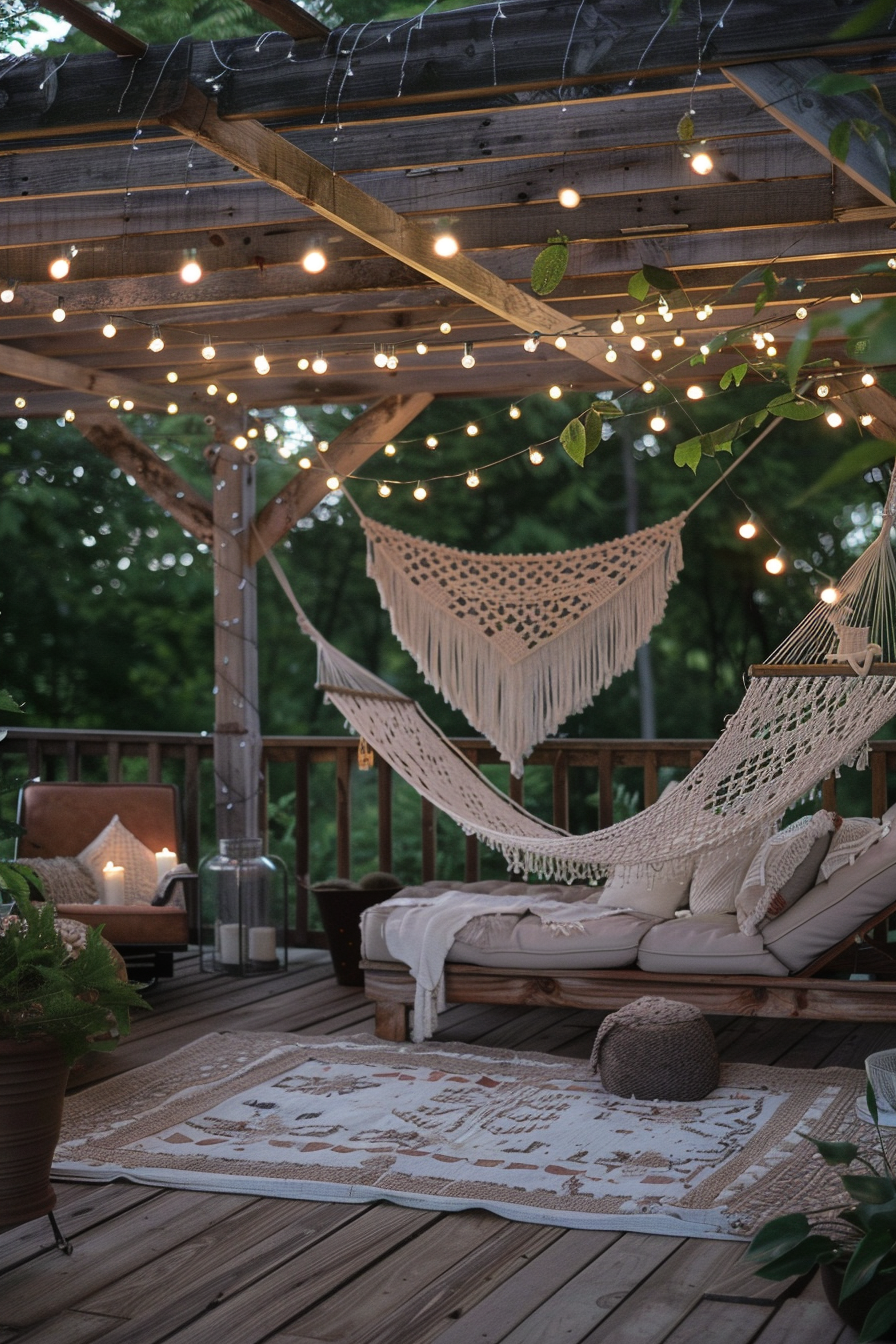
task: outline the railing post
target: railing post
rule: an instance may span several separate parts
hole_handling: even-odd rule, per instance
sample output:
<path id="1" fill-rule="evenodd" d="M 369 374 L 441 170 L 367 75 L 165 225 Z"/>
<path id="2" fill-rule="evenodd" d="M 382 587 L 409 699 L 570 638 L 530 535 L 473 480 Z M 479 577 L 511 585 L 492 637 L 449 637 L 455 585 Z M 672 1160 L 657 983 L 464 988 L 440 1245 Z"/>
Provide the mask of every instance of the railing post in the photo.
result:
<path id="1" fill-rule="evenodd" d="M 351 767 L 352 747 L 338 747 L 336 753 L 336 855 L 337 875 L 341 878 L 349 878 L 351 874 Z"/>
<path id="2" fill-rule="evenodd" d="M 656 751 L 652 750 L 645 754 L 643 770 L 643 803 L 645 808 L 657 801 L 658 795 L 658 774 L 657 755 Z"/>
<path id="3" fill-rule="evenodd" d="M 608 749 L 601 749 L 599 753 L 599 807 L 598 828 L 603 829 L 612 825 L 614 817 L 613 804 L 613 764 L 612 751 Z"/>
<path id="4" fill-rule="evenodd" d="M 464 878 L 465 882 L 477 882 L 480 877 L 480 844 L 478 838 L 474 835 L 465 835 L 465 869 Z M 479 754 L 474 748 L 466 752 L 473 765 L 478 766 Z"/>
<path id="5" fill-rule="evenodd" d="M 186 744 L 184 751 L 184 765 L 183 798 L 185 858 L 191 869 L 196 872 L 199 863 L 201 843 L 200 834 L 200 802 L 199 795 L 200 785 L 199 754 L 198 747 L 193 744 Z"/>
<path id="6" fill-rule="evenodd" d="M 569 830 L 569 771 L 567 755 L 564 751 L 558 750 L 555 755 L 553 763 L 552 794 L 552 816 L 553 824 L 563 830 Z"/>
<path id="7" fill-rule="evenodd" d="M 426 882 L 434 879 L 436 874 L 436 816 L 434 806 L 428 799 L 421 797 L 421 838 L 422 860 L 422 881 Z"/>
<path id="8" fill-rule="evenodd" d="M 147 746 L 148 780 L 149 784 L 156 784 L 161 783 L 161 748 L 159 743 L 150 741 Z"/>
<path id="9" fill-rule="evenodd" d="M 392 769 L 384 759 L 377 755 L 376 759 L 377 779 L 377 794 L 378 808 L 377 813 L 378 835 L 378 863 L 380 871 L 391 872 L 393 863 L 392 814 Z"/>
<path id="10" fill-rule="evenodd" d="M 121 756 L 120 743 L 115 740 L 110 740 L 107 747 L 107 779 L 109 783 L 118 783 L 120 779 L 120 760 Z"/>
<path id="11" fill-rule="evenodd" d="M 310 879 L 310 753 L 307 747 L 298 747 L 295 752 L 295 884 L 296 894 L 295 921 L 295 941 L 298 946 L 308 945 Z"/>
<path id="12" fill-rule="evenodd" d="M 837 812 L 837 803 L 836 776 L 832 773 L 822 782 L 822 800 L 823 808 L 830 811 Z"/>

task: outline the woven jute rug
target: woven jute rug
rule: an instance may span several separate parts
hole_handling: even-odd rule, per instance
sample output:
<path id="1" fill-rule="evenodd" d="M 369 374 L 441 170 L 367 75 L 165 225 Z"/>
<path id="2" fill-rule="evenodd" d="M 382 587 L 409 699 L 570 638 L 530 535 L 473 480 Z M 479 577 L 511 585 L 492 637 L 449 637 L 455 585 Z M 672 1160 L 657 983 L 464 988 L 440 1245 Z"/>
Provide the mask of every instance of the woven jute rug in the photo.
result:
<path id="1" fill-rule="evenodd" d="M 692 1103 L 625 1100 L 606 1094 L 586 1063 L 543 1055 L 448 1043 L 393 1045 L 367 1035 L 337 1038 L 224 1032 L 207 1036 L 169 1056 L 69 1098 L 54 1171 L 58 1177 L 94 1181 L 127 1180 L 160 1186 L 317 1200 L 363 1202 L 383 1199 L 412 1207 L 445 1210 L 481 1207 L 516 1220 L 570 1227 L 734 1239 L 747 1237 L 771 1215 L 836 1203 L 839 1183 L 800 1132 L 869 1141 L 869 1129 L 856 1119 L 855 1102 L 865 1075 L 849 1069 L 792 1070 L 746 1065 L 725 1066 L 720 1087 L 705 1100 Z"/>

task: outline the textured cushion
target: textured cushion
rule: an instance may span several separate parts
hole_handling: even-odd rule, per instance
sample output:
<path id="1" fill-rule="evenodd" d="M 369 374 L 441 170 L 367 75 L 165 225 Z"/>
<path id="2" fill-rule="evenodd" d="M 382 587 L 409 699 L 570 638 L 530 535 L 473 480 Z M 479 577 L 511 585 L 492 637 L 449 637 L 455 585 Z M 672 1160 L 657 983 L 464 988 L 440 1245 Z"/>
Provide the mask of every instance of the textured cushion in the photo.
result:
<path id="1" fill-rule="evenodd" d="M 682 872 L 667 864 L 646 869 L 642 866 L 629 866 L 619 865 L 614 868 L 598 902 L 600 906 L 630 909 L 658 918 L 671 918 L 676 910 L 687 904 L 693 866 Z"/>
<path id="2" fill-rule="evenodd" d="M 103 830 L 77 857 L 93 874 L 99 900 L 104 900 L 104 886 L 103 869 L 108 862 L 124 867 L 124 905 L 142 902 L 151 903 L 157 886 L 157 866 L 154 854 L 124 827 L 116 814 Z"/>
<path id="3" fill-rule="evenodd" d="M 713 913 L 734 913 L 736 906 L 736 897 L 742 886 L 754 854 L 767 835 L 767 827 L 764 826 L 745 838 L 742 846 L 732 853 L 730 846 L 723 844 L 701 853 L 697 860 L 691 884 L 688 905 L 694 915 Z"/>
<path id="4" fill-rule="evenodd" d="M 68 903 L 92 903 L 96 896 L 94 874 L 80 859 L 55 857 L 50 858 L 30 858 L 22 863 L 42 880 L 43 891 L 35 886 L 32 895 L 33 899 L 44 900 L 55 906 Z"/>
<path id="5" fill-rule="evenodd" d="M 755 855 L 736 900 L 736 909 L 740 930 L 747 935 L 755 933 L 770 919 L 780 916 L 785 910 L 815 885 L 833 833 L 841 825 L 842 819 L 835 813 L 824 810 L 801 818 L 766 840 Z"/>
<path id="6" fill-rule="evenodd" d="M 846 818 L 842 823 L 833 838 L 826 856 L 821 866 L 819 876 L 821 881 L 826 881 L 839 869 L 854 862 L 858 856 L 866 852 L 870 847 L 878 842 L 888 827 L 876 820 L 869 818 Z"/>
<path id="7" fill-rule="evenodd" d="M 657 924 L 644 935 L 639 948 L 637 963 L 642 970 L 661 973 L 674 973 L 785 976 L 788 970 L 772 953 L 766 950 L 761 935 L 744 936 L 739 930 L 734 914 L 717 913 L 662 922 Z"/>

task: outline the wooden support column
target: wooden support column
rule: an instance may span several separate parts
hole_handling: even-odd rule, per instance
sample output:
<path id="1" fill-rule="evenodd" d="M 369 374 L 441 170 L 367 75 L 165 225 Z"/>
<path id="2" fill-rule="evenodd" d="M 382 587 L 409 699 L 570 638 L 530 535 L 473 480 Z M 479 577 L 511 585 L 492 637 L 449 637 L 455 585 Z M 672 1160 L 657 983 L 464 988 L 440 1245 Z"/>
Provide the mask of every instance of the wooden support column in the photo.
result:
<path id="1" fill-rule="evenodd" d="M 224 440 L 206 450 L 213 477 L 213 522 L 215 657 L 215 743 L 214 748 L 216 825 L 218 839 L 257 836 L 261 757 L 261 741 L 258 696 L 256 570 L 247 560 L 247 541 L 255 507 L 256 455 L 252 449 L 240 451 Z"/>

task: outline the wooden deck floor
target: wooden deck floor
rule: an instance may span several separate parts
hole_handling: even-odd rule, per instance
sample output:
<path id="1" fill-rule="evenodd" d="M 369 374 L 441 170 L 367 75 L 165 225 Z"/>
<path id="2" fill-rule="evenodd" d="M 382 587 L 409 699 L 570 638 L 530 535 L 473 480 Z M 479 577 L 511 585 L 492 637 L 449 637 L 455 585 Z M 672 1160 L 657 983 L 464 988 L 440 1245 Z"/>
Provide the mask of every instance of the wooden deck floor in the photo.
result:
<path id="1" fill-rule="evenodd" d="M 0 1236 L 0 1344 L 15 1340 L 36 1344 L 257 1344 L 594 1344 L 847 1344 L 855 1338 L 828 1307 L 814 1279 L 796 1296 L 776 1298 L 777 1286 L 737 1275 L 742 1244 L 644 1235 L 573 1231 L 509 1222 L 483 1211 L 439 1215 L 387 1205 L 334 1205 L 162 1190 L 117 1184 L 102 1187 L 61 1184 L 57 1217 L 76 1247 L 70 1258 L 50 1248 L 47 1222 L 33 1223 Z M 176 978 L 151 991 L 155 1012 L 136 1021 L 132 1036 L 112 1055 L 92 1057 L 90 1081 L 149 1062 L 212 1030 L 241 1029 L 326 1034 L 373 1031 L 372 1012 L 359 991 L 337 986 L 324 955 L 310 952 L 288 975 L 241 982 L 199 974 L 191 956 L 182 958 Z M 896 1045 L 896 1026 L 720 1019 L 714 1023 L 723 1059 L 813 1068 L 836 1064 L 859 1067 L 869 1051 Z M 587 1058 L 599 1015 L 580 1012 L 458 1006 L 443 1016 L 441 1038 Z"/>

